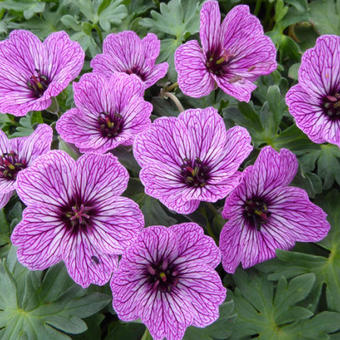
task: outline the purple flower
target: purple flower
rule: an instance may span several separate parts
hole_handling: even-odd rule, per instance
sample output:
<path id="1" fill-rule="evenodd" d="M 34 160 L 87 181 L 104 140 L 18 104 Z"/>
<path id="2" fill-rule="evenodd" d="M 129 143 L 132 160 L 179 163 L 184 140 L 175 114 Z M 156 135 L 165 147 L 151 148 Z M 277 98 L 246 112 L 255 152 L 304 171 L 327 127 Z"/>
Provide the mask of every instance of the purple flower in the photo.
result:
<path id="1" fill-rule="evenodd" d="M 234 273 L 240 261 L 244 269 L 274 257 L 276 249 L 289 249 L 293 247 L 296 241 L 303 242 L 316 242 L 322 240 L 328 233 L 330 226 L 326 219 L 326 214 L 322 209 L 310 202 L 307 193 L 302 189 L 288 186 L 296 174 L 298 165 L 295 155 L 287 149 L 281 149 L 280 154 L 270 147 L 264 147 L 261 151 L 253 166 L 248 166 L 244 171 L 242 181 L 226 200 L 222 216 L 229 220 L 222 229 L 219 243 L 222 255 L 222 265 L 227 272 Z"/>
<path id="2" fill-rule="evenodd" d="M 59 150 L 50 152 L 38 158 L 30 168 L 20 172 L 18 176 L 18 195 L 27 206 L 23 213 L 23 219 L 15 228 L 11 237 L 12 243 L 18 247 L 17 254 L 18 260 L 31 270 L 42 270 L 63 260 L 72 279 L 83 287 L 87 287 L 91 284 L 103 285 L 110 279 L 112 272 L 117 268 L 118 258 L 131 243 L 144 226 L 144 218 L 137 204 L 128 198 L 120 196 L 126 188 L 129 178 L 127 170 L 119 163 L 116 157 L 111 154 L 100 155 L 96 154 L 87 154 L 82 156 L 76 161 L 64 152 Z"/>
<path id="3" fill-rule="evenodd" d="M 152 33 L 148 33 L 146 37 L 141 40 L 136 33 L 132 31 L 125 31 L 115 34 L 109 34 L 105 39 L 103 45 L 103 54 L 99 54 L 94 57 L 91 62 L 91 67 L 93 68 L 93 72 L 104 73 L 122 72 L 129 74 L 135 74 L 144 82 L 145 88 L 150 87 L 166 75 L 168 68 L 168 63 L 165 62 L 157 65 L 155 63 L 160 51 L 160 42 L 156 35 Z"/>
<path id="4" fill-rule="evenodd" d="M 17 116 L 22 116 L 26 115 L 28 111 L 38 111 L 48 108 L 51 104 L 51 98 L 56 96 L 78 75 L 82 68 L 84 59 L 84 52 L 78 43 L 70 40 L 68 34 L 62 31 L 53 33 L 48 36 L 43 43 L 31 32 L 23 30 L 16 30 L 11 32 L 9 39 L 0 42 L 0 112 L 5 113 L 10 113 Z"/>
<path id="5" fill-rule="evenodd" d="M 218 1 L 208 1 L 202 5 L 201 14 L 201 25 L 200 30 L 201 48 L 196 40 L 189 41 L 178 48 L 175 53 L 175 66 L 178 73 L 178 84 L 184 94 L 196 98 L 208 95 L 214 89 L 216 84 L 226 93 L 241 101 L 249 101 L 252 92 L 257 86 L 253 83 L 259 76 L 269 74 L 277 68 L 275 47 L 270 38 L 264 35 L 261 23 L 255 16 L 249 13 L 249 7 L 245 5 L 235 6 L 226 16 L 222 24 Z"/>
<path id="6" fill-rule="evenodd" d="M 220 277 L 214 269 L 220 262 L 220 252 L 212 238 L 204 235 L 201 227 L 194 223 L 184 223 L 167 228 L 162 226 L 153 226 L 145 229 L 139 235 L 136 241 L 124 254 L 117 270 L 113 275 L 111 282 L 111 287 L 113 295 L 113 306 L 119 318 L 125 321 L 132 321 L 140 318 L 143 323 L 147 326 L 154 340 L 160 340 L 165 338 L 169 340 L 180 340 L 184 335 L 186 328 L 191 325 L 198 327 L 205 327 L 215 321 L 219 316 L 218 306 L 225 300 L 227 290 L 223 287 Z"/>
<path id="7" fill-rule="evenodd" d="M 299 71 L 299 83 L 291 88 L 286 95 L 286 100 L 290 113 L 294 116 L 297 125 L 314 143 L 322 143 L 327 142 L 335 144 L 340 147 L 340 43 L 340 37 L 333 35 L 324 35 L 317 39 L 315 47 L 308 50 L 304 53 Z"/>
<path id="8" fill-rule="evenodd" d="M 7 204 L 13 193 L 17 188 L 17 176 L 20 171 L 30 166 L 34 159 L 50 150 L 53 132 L 49 126 L 45 124 L 40 124 L 30 136 L 8 139 L 5 133 L 0 129 L 0 208 L 3 208 Z"/>
<path id="9" fill-rule="evenodd" d="M 75 144 L 79 148 L 81 152 L 88 152 L 93 151 L 102 153 L 115 148 L 120 144 L 131 145 L 136 134 L 144 130 L 151 124 L 150 117 L 152 110 L 152 105 L 143 99 L 144 90 L 144 86 L 137 76 L 119 73 L 115 73 L 108 79 L 102 75 L 90 73 L 82 76 L 79 83 L 73 83 L 74 93 L 74 97 L 77 108 L 72 109 L 63 114 L 57 123 L 56 127 L 58 132 L 65 141 Z"/>
<path id="10" fill-rule="evenodd" d="M 240 165 L 253 149 L 250 143 L 251 139 L 246 129 L 238 126 L 231 128 L 227 132 L 223 120 L 214 108 L 210 107 L 205 109 L 190 109 L 183 112 L 177 117 L 163 117 L 156 119 L 150 128 L 137 136 L 134 143 L 134 156 L 141 167 L 140 178 L 145 187 L 145 193 L 158 199 L 170 209 L 183 214 L 190 214 L 198 208 L 200 201 L 214 202 L 227 196 L 230 191 L 239 183 L 239 175 L 237 171 Z"/>

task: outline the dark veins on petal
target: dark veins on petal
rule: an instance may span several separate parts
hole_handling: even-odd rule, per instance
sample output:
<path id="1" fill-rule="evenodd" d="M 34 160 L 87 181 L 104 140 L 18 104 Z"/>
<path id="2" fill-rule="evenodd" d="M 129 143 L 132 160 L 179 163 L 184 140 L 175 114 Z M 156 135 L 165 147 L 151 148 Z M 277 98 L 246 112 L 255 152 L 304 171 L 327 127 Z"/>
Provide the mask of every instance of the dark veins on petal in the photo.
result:
<path id="1" fill-rule="evenodd" d="M 27 82 L 28 89 L 29 88 L 32 92 L 32 96 L 35 98 L 40 98 L 48 87 L 50 83 L 50 81 L 47 76 L 43 75 L 38 69 L 35 69 L 35 73 L 31 75 L 31 76 Z"/>
<path id="2" fill-rule="evenodd" d="M 322 101 L 322 106 L 324 114 L 328 116 L 331 120 L 339 120 L 340 118 L 340 91 L 339 91 L 329 95 L 325 96 Z"/>
<path id="3" fill-rule="evenodd" d="M 260 230 L 261 226 L 267 222 L 271 214 L 268 210 L 268 204 L 266 200 L 260 197 L 252 197 L 252 198 L 245 201 L 244 206 L 244 218 L 248 221 L 249 225 L 250 225 L 258 230 Z"/>
<path id="4" fill-rule="evenodd" d="M 11 153 L 5 153 L 1 156 L 0 157 L 0 178 L 4 178 L 8 180 L 15 180 L 17 176 L 18 172 L 27 167 L 27 162 L 23 159 L 19 159 L 18 155 L 13 151 L 9 152 Z"/>
<path id="5" fill-rule="evenodd" d="M 184 159 L 181 168 L 181 178 L 182 182 L 186 184 L 190 187 L 204 187 L 207 183 L 210 178 L 210 169 L 208 165 L 203 162 L 198 158 L 192 161 L 188 159 Z"/>
<path id="6" fill-rule="evenodd" d="M 86 233 L 92 228 L 93 224 L 93 219 L 97 214 L 97 210 L 93 202 L 86 202 L 81 199 L 80 195 L 76 195 L 68 203 L 60 208 L 60 217 L 64 224 L 67 229 L 73 234 L 77 234 L 80 232 Z"/>
<path id="7" fill-rule="evenodd" d="M 98 118 L 98 127 L 102 137 L 111 138 L 118 136 L 121 132 L 123 128 L 124 124 L 124 118 L 118 113 L 111 114 L 105 112 L 101 112 Z"/>
<path id="8" fill-rule="evenodd" d="M 169 262 L 168 258 L 163 258 L 156 262 L 147 264 L 145 270 L 145 275 L 147 279 L 147 282 L 151 285 L 151 289 L 155 290 L 159 290 L 163 292 L 171 292 L 174 287 L 178 284 L 179 278 L 179 272 L 175 264 Z"/>

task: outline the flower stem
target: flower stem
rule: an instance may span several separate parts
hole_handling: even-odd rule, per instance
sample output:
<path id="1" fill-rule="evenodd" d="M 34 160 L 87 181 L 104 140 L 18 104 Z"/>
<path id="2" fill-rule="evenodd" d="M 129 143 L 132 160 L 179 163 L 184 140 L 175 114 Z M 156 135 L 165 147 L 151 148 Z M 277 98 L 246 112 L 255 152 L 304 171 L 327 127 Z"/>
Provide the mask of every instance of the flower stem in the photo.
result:
<path id="1" fill-rule="evenodd" d="M 256 4 L 254 12 L 255 17 L 256 16 L 258 16 L 261 6 L 262 2 L 262 0 L 256 0 Z"/>
<path id="2" fill-rule="evenodd" d="M 170 98 L 176 106 L 178 108 L 179 112 L 183 112 L 184 110 L 184 108 L 178 98 L 172 93 L 168 92 L 164 92 L 163 94 L 162 92 L 162 95 L 165 99 Z"/>
<path id="3" fill-rule="evenodd" d="M 102 33 L 98 25 L 97 24 L 93 24 L 92 26 L 96 31 L 98 35 L 100 41 L 102 44 L 103 40 Z"/>
<path id="4" fill-rule="evenodd" d="M 169 86 L 165 88 L 165 92 L 170 92 L 178 87 L 178 82 L 175 82 Z"/>

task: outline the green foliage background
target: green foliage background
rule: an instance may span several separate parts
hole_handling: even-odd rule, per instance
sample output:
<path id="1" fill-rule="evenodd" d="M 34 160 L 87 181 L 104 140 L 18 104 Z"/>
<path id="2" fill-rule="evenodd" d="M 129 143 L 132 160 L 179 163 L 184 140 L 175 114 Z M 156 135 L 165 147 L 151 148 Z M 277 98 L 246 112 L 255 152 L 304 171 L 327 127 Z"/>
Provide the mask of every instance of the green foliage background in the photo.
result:
<path id="1" fill-rule="evenodd" d="M 235 275 L 226 274 L 221 267 L 217 269 L 228 291 L 227 301 L 220 307 L 220 319 L 205 329 L 191 327 L 186 331 L 185 340 L 261 339 L 268 340 L 340 339 L 340 148 L 331 144 L 314 145 L 296 126 L 285 105 L 284 97 L 289 87 L 296 83 L 301 54 L 313 45 L 320 34 L 340 34 L 340 0 L 219 0 L 222 16 L 239 3 L 249 4 L 252 12 L 259 17 L 267 34 L 271 37 L 278 50 L 279 69 L 268 76 L 260 78 L 250 103 L 241 103 L 218 90 L 203 98 L 197 99 L 186 97 L 177 89 L 175 93 L 185 108 L 215 106 L 224 118 L 227 127 L 238 124 L 249 129 L 255 149 L 243 166 L 252 164 L 262 146 L 270 145 L 277 149 L 288 148 L 298 156 L 300 167 L 293 184 L 306 190 L 312 200 L 327 212 L 332 229 L 327 238 L 318 244 L 297 244 L 292 252 L 278 251 L 276 259 L 266 262 L 246 271 L 239 268 Z M 70 279 L 62 263 L 42 272 L 30 272 L 17 262 L 15 249 L 10 244 L 10 233 L 20 220 L 24 205 L 14 196 L 0 214 L 0 338 L 4 340 L 87 339 L 123 340 L 151 339 L 142 323 L 126 323 L 119 321 L 111 306 L 111 293 L 108 286 L 83 289 Z M 141 37 L 150 32 L 156 33 L 161 40 L 161 51 L 158 62 L 167 61 L 170 66 L 168 76 L 146 92 L 146 97 L 154 106 L 153 117 L 178 115 L 178 108 L 159 91 L 177 78 L 173 58 L 175 49 L 188 39 L 198 39 L 200 1 L 192 0 L 159 1 L 155 0 L 26 0 L 0 0 L 0 38 L 4 40 L 12 29 L 28 29 L 43 39 L 53 31 L 64 30 L 84 48 L 87 57 L 82 73 L 90 71 L 89 62 L 101 49 L 103 39 L 110 33 L 129 29 L 137 32 Z M 195 213 L 185 216 L 174 214 L 153 198 L 146 196 L 138 177 L 139 168 L 128 149 L 120 148 L 114 152 L 128 169 L 131 177 L 126 195 L 138 202 L 145 216 L 146 225 L 160 224 L 168 226 L 178 222 L 195 221 L 205 228 L 206 232 L 217 240 L 225 222 L 220 215 L 223 201 L 212 204 L 203 203 Z M 60 108 L 52 107 L 45 111 L 31 113 L 22 118 L 0 114 L 0 127 L 11 137 L 30 135 L 37 124 L 44 122 L 54 127 L 58 116 L 73 106 L 72 85 L 57 97 Z M 53 148 L 61 148 L 76 157 L 78 152 L 54 135 Z"/>

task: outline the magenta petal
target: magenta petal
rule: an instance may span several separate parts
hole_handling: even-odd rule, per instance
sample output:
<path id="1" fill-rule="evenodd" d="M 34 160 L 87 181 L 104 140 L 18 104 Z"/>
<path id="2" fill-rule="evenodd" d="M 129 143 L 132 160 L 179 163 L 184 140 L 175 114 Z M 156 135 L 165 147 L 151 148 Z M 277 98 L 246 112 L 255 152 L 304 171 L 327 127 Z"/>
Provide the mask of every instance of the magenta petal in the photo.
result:
<path id="1" fill-rule="evenodd" d="M 298 166 L 298 162 L 295 155 L 287 149 L 281 149 L 279 153 L 269 146 L 262 149 L 252 169 L 251 176 L 250 173 L 245 178 L 245 180 L 249 189 L 256 195 L 264 195 L 272 190 L 276 187 L 289 185 L 297 173 Z"/>
<path id="2" fill-rule="evenodd" d="M 76 190 L 82 194 L 82 198 L 86 201 L 90 201 L 95 198 L 97 202 L 103 202 L 107 198 L 111 197 L 112 194 L 119 195 L 125 191 L 129 178 L 127 170 L 119 163 L 117 158 L 111 154 L 100 155 L 98 154 L 86 154 L 77 159 L 75 174 L 75 184 Z"/>
<path id="3" fill-rule="evenodd" d="M 292 187 L 287 187 L 283 188 L 279 188 L 271 193 L 272 201 L 271 211 L 272 213 L 273 224 L 281 224 L 284 230 L 282 234 L 300 242 L 319 242 L 326 236 L 330 228 L 330 226 L 326 219 L 326 213 L 321 208 L 310 202 L 307 194 L 303 189 Z M 271 232 L 274 238 L 278 229 L 273 229 Z"/>
<path id="4" fill-rule="evenodd" d="M 73 180 L 73 168 L 76 162 L 65 152 L 59 150 L 57 151 L 51 151 L 41 156 L 35 160 L 32 166 L 19 172 L 17 179 L 17 192 L 21 200 L 27 205 L 38 203 L 46 203 L 57 206 L 65 202 L 66 202 L 72 188 L 71 184 Z"/>
<path id="5" fill-rule="evenodd" d="M 213 50 L 219 46 L 220 30 L 221 15 L 220 14 L 219 5 L 217 1 L 208 1 L 203 4 L 200 14 L 200 37 L 203 48 L 205 52 Z"/>
<path id="6" fill-rule="evenodd" d="M 9 191 L 11 192 L 4 193 L 0 193 L 0 209 L 6 206 L 14 192 L 15 191 Z"/>
<path id="7" fill-rule="evenodd" d="M 58 218 L 57 213 L 54 208 L 46 204 L 38 204 L 26 208 L 23 213 L 23 219 L 15 228 L 11 236 L 11 242 L 18 247 L 17 254 L 19 262 L 26 266 L 32 270 L 42 270 L 57 263 L 61 260 L 61 252 L 60 245 L 65 232 L 62 224 Z"/>
<path id="8" fill-rule="evenodd" d="M 212 238 L 204 235 L 204 230 L 195 223 L 183 223 L 171 226 L 170 228 L 175 234 L 179 242 L 178 253 L 181 259 L 176 262 L 177 263 L 180 261 L 185 264 L 188 261 L 197 261 L 204 262 L 213 268 L 217 267 L 221 260 L 220 252 Z"/>
<path id="9" fill-rule="evenodd" d="M 197 98 L 208 95 L 214 88 L 215 82 L 213 78 L 206 68 L 206 58 L 197 41 L 191 40 L 177 48 L 175 55 L 175 66 L 178 73 L 178 84 L 183 93 L 189 96 Z"/>
<path id="10" fill-rule="evenodd" d="M 307 50 L 303 55 L 299 72 L 299 84 L 308 92 L 322 98 L 325 94 L 327 95 L 335 89 L 338 89 L 340 81 L 340 65 L 339 61 L 340 57 L 340 37 L 333 35 L 323 35 L 317 39 L 315 47 Z"/>
<path id="11" fill-rule="evenodd" d="M 56 84 L 55 89 L 50 91 L 50 96 L 57 96 L 63 89 L 67 87 L 70 82 L 78 76 L 83 66 L 85 54 L 79 43 L 71 40 L 66 32 L 61 31 L 59 32 L 55 32 L 51 34 L 45 39 L 44 44 L 47 51 L 48 58 L 43 69 L 41 69 L 52 81 L 49 87 L 53 88 L 53 85 Z"/>
<path id="12" fill-rule="evenodd" d="M 315 143 L 320 143 L 329 142 L 340 146 L 340 125 L 339 121 L 330 119 L 324 114 L 320 103 L 320 99 L 309 93 L 309 90 L 304 89 L 300 84 L 294 85 L 296 86 L 291 87 L 286 96 L 286 101 L 289 111 L 294 118 L 298 127 Z"/>
<path id="13" fill-rule="evenodd" d="M 45 124 L 39 124 L 35 130 L 30 136 L 26 138 L 19 153 L 19 156 L 23 157 L 30 166 L 33 160 L 39 156 L 49 151 L 52 143 L 53 131 L 51 127 Z"/>
<path id="14" fill-rule="evenodd" d="M 108 282 L 111 277 L 112 273 L 118 266 L 118 256 L 116 255 L 104 254 L 91 243 L 91 241 L 86 233 L 75 235 L 65 235 L 62 245 L 63 254 L 63 258 L 69 274 L 73 280 L 84 288 L 87 288 L 91 283 L 102 286 Z"/>
<path id="15" fill-rule="evenodd" d="M 95 225 L 93 233 L 88 236 L 93 245 L 109 254 L 122 254 L 125 250 L 134 240 L 144 227 L 144 217 L 138 205 L 132 200 L 128 198 L 111 195 L 111 196 L 102 201 L 98 206 L 100 213 L 95 219 Z"/>

